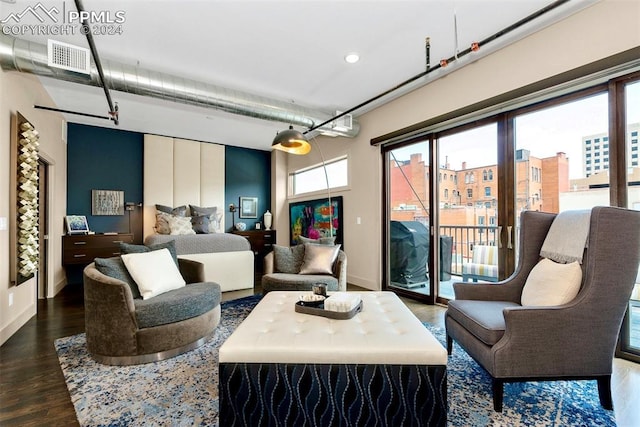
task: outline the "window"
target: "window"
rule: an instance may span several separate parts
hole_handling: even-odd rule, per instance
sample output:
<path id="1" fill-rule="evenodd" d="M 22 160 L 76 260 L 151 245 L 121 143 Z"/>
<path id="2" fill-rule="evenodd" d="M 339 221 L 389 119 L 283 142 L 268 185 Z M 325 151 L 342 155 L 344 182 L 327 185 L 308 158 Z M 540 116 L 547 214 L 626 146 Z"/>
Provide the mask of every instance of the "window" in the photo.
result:
<path id="1" fill-rule="evenodd" d="M 318 165 L 302 170 L 291 173 L 292 191 L 292 195 L 298 195 L 318 191 L 322 191 L 327 189 L 327 178 L 328 176 L 329 185 L 331 189 L 348 186 L 348 161 L 347 157 L 326 161 L 326 176 L 325 169 L 322 165 Z"/>
<path id="2" fill-rule="evenodd" d="M 444 198 L 447 199 L 448 199 L 449 195 L 449 191 L 448 189 L 444 189 Z"/>
<path id="3" fill-rule="evenodd" d="M 485 197 L 490 197 L 491 195 L 491 187 L 485 187 Z"/>
<path id="4" fill-rule="evenodd" d="M 473 190 L 471 189 L 467 189 L 467 196 L 468 198 L 472 198 L 473 196 Z"/>
<path id="5" fill-rule="evenodd" d="M 493 170 L 489 170 L 488 173 L 489 181 L 492 181 L 493 179 Z"/>

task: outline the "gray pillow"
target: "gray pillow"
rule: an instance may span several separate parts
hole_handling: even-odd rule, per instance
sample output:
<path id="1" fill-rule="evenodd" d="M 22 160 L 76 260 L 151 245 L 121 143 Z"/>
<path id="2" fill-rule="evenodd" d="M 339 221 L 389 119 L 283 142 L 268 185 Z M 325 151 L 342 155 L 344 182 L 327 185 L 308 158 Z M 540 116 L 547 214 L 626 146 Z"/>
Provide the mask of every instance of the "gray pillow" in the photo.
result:
<path id="1" fill-rule="evenodd" d="M 297 245 L 290 248 L 277 245 L 273 245 L 274 257 L 274 272 L 283 273 L 298 274 L 304 257 L 305 249 L 304 245 Z"/>
<path id="2" fill-rule="evenodd" d="M 318 239 L 313 239 L 302 236 L 299 236 L 300 242 L 303 244 L 307 243 L 311 244 L 315 244 L 328 245 L 333 246 L 335 243 L 335 237 L 322 237 Z"/>
<path id="3" fill-rule="evenodd" d="M 186 205 L 179 206 L 174 208 L 168 206 L 156 204 L 156 208 L 158 211 L 170 214 L 177 216 L 182 216 L 182 217 L 186 216 L 187 209 Z"/>
<path id="4" fill-rule="evenodd" d="M 213 233 L 220 232 L 220 222 L 222 218 L 222 213 L 218 213 L 218 207 L 201 207 L 193 205 L 189 205 L 190 207 L 190 211 L 192 216 L 209 216 L 209 233 Z"/>
<path id="5" fill-rule="evenodd" d="M 209 216 L 191 216 L 191 222 L 193 231 L 197 234 L 209 234 L 209 230 L 210 222 Z"/>
<path id="6" fill-rule="evenodd" d="M 171 240 L 165 243 L 161 243 L 153 244 L 148 246 L 144 245 L 139 245 L 124 243 L 120 243 L 120 250 L 122 254 L 141 253 L 153 251 L 163 249 L 168 249 L 177 266 L 179 267 L 175 245 L 175 240 Z"/>
<path id="7" fill-rule="evenodd" d="M 217 207 L 201 207 L 193 205 L 189 205 L 192 217 L 193 216 L 208 216 L 215 215 L 217 212 Z"/>
<path id="8" fill-rule="evenodd" d="M 115 257 L 111 258 L 95 258 L 94 262 L 97 270 L 101 273 L 112 278 L 120 280 L 128 284 L 131 290 L 133 298 L 141 298 L 138 286 L 127 270 L 121 257 Z"/>

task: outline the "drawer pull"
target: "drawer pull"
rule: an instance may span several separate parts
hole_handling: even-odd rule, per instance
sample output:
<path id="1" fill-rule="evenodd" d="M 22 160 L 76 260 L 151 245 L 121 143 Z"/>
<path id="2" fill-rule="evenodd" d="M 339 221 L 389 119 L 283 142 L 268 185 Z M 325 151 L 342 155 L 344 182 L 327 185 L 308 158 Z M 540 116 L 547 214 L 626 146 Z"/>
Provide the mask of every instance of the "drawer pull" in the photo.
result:
<path id="1" fill-rule="evenodd" d="M 74 254 L 74 256 L 73 254 L 74 258 L 79 258 L 86 257 L 86 254 Z"/>
<path id="2" fill-rule="evenodd" d="M 113 252 L 112 255 L 121 255 L 121 253 L 119 252 Z"/>
<path id="3" fill-rule="evenodd" d="M 116 243 L 119 244 L 124 242 L 121 240 L 114 240 L 113 243 Z"/>
<path id="4" fill-rule="evenodd" d="M 72 244 L 77 245 L 86 245 L 87 242 L 85 241 L 77 241 L 79 242 L 75 242 Z"/>

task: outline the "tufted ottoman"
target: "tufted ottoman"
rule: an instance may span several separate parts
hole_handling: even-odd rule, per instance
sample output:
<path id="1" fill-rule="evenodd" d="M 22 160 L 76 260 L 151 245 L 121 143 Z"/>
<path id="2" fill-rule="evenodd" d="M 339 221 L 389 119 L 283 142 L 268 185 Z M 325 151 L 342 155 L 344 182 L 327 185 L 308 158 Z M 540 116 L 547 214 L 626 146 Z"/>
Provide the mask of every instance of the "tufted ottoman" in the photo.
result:
<path id="1" fill-rule="evenodd" d="M 300 292 L 269 292 L 220 348 L 220 426 L 281 425 L 320 425 L 445 426 L 447 413 L 446 350 L 392 292 L 362 292 L 363 310 L 350 320 L 335 320 L 295 312 L 293 308 Z"/>

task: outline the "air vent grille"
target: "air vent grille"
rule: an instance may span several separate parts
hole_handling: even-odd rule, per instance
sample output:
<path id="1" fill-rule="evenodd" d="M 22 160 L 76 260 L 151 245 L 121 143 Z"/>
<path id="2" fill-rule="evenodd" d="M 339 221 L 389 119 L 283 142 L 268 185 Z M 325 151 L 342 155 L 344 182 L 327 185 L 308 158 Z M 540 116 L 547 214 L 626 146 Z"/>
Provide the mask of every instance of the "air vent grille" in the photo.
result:
<path id="1" fill-rule="evenodd" d="M 353 127 L 353 118 L 351 114 L 347 114 L 334 121 L 332 126 L 334 130 L 343 131 L 350 131 Z M 336 111 L 336 116 L 343 113 L 340 111 Z"/>
<path id="2" fill-rule="evenodd" d="M 48 40 L 48 65 L 54 67 L 76 72 L 86 74 L 91 74 L 90 52 L 89 49 L 53 40 Z"/>

